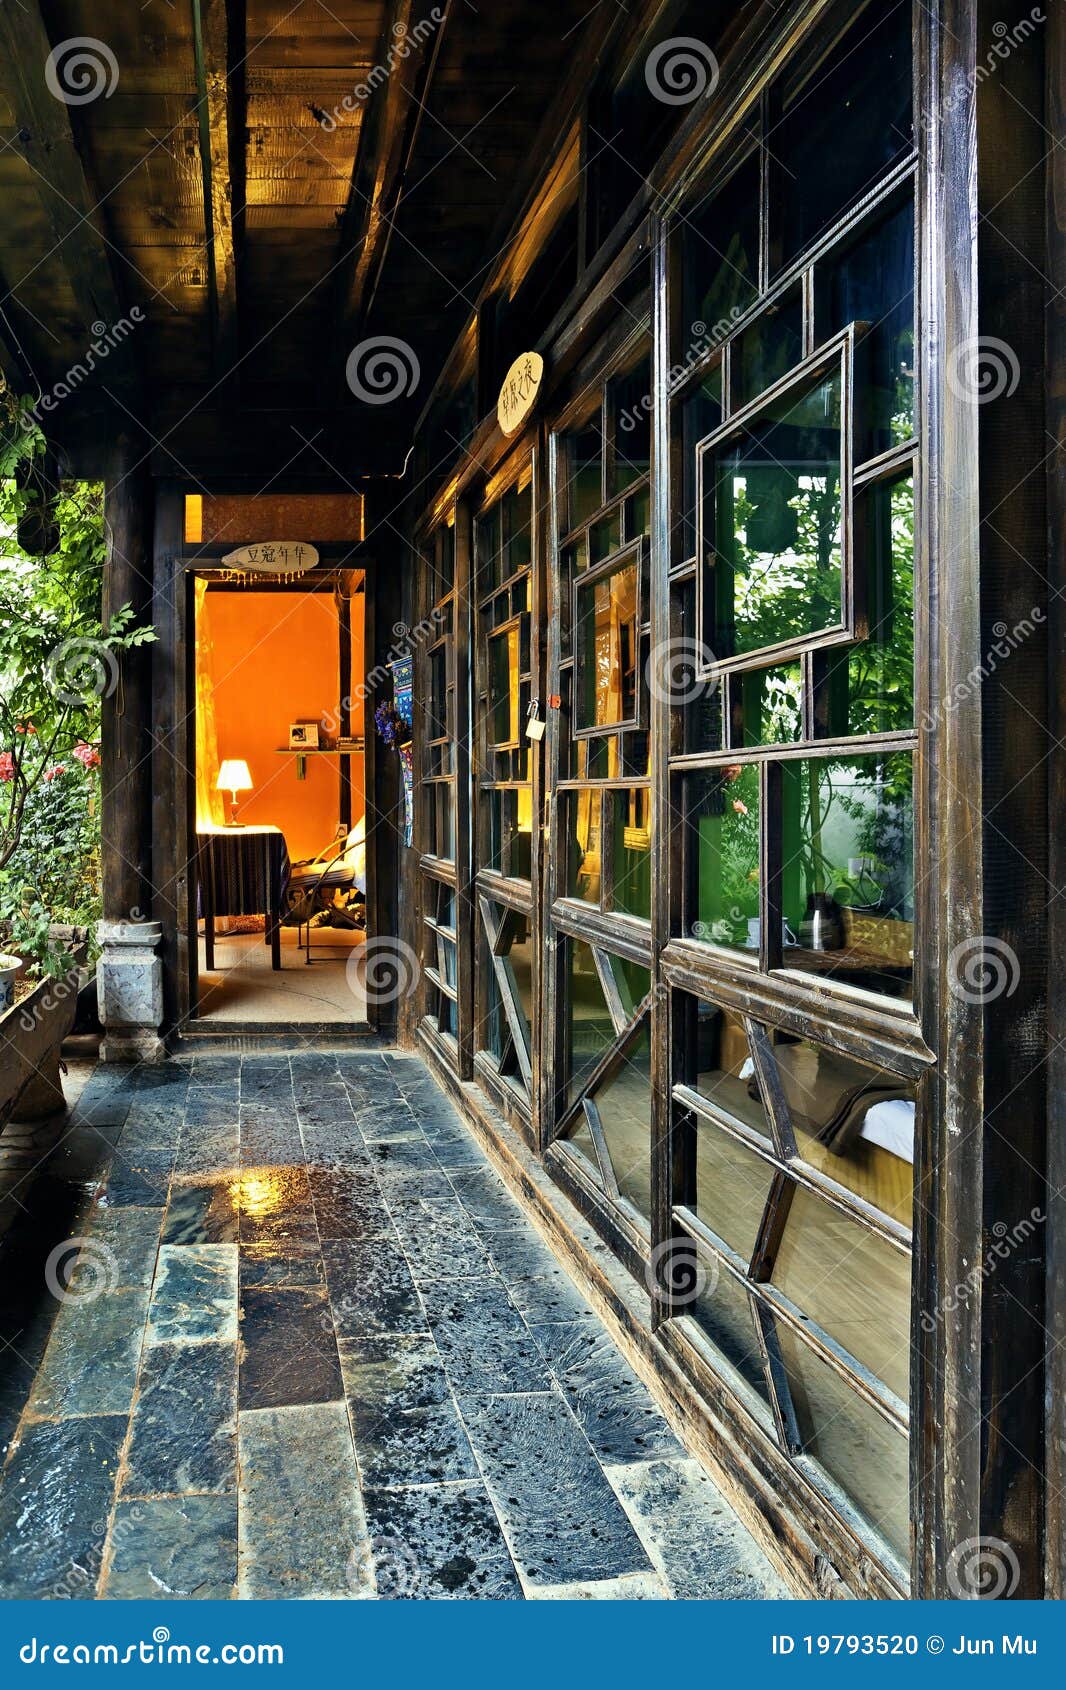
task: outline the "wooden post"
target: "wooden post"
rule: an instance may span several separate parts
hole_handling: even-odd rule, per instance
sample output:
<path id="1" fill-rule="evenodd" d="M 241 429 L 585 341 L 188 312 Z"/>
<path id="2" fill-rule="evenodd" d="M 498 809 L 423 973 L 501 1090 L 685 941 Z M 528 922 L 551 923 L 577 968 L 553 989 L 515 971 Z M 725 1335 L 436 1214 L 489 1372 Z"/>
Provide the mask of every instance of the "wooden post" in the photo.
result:
<path id="1" fill-rule="evenodd" d="M 157 950 L 161 934 L 154 915 L 152 827 L 152 645 L 125 652 L 116 667 L 106 666 L 107 686 L 102 702 L 101 811 L 103 916 L 99 931 L 102 949 L 97 972 L 100 1015 L 106 1029 L 100 1056 L 105 1060 L 155 1060 L 164 1054 L 159 1032 L 163 1017 L 162 975 Z M 137 436 L 117 438 L 106 477 L 104 507 L 107 543 L 102 599 L 104 630 L 118 611 L 131 605 L 138 623 L 153 621 L 151 546 L 154 502 L 145 449 Z"/>
<path id="2" fill-rule="evenodd" d="M 919 720 L 934 724 L 921 744 L 918 862 L 941 865 L 923 880 L 919 918 L 926 1042 L 939 1053 L 916 1172 L 912 1484 L 915 1501 L 914 1597 L 1043 1594 L 1045 1096 L 1047 845 L 1046 604 L 1042 357 L 1042 63 L 1045 45 L 1038 28 L 988 74 L 983 57 L 999 26 L 993 6 L 948 0 L 923 16 L 919 27 L 922 103 L 923 436 L 934 472 L 920 498 L 919 601 L 931 606 L 917 654 Z M 1013 644 L 1006 659 L 995 648 L 1009 632 Z"/>
<path id="3" fill-rule="evenodd" d="M 146 918 L 151 905 L 151 646 L 145 645 L 123 654 L 117 672 L 108 669 L 108 689 L 102 701 L 101 769 L 103 913 L 106 921 L 134 921 Z M 152 576 L 150 549 L 153 514 L 152 486 L 144 451 L 136 439 L 121 436 L 116 443 L 105 485 L 104 510 L 107 542 L 102 601 L 102 619 L 105 631 L 112 617 L 126 605 L 133 607 L 138 623 L 151 622 Z"/>

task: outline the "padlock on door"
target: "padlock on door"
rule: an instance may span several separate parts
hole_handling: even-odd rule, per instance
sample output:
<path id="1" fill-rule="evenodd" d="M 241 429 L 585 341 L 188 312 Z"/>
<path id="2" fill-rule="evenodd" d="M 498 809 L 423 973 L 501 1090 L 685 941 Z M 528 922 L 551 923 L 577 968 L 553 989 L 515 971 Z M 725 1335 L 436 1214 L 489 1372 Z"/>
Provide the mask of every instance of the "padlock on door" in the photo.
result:
<path id="1" fill-rule="evenodd" d="M 537 697 L 530 702 L 527 711 L 526 737 L 533 741 L 543 740 L 546 728 L 546 722 L 540 715 L 540 701 Z"/>

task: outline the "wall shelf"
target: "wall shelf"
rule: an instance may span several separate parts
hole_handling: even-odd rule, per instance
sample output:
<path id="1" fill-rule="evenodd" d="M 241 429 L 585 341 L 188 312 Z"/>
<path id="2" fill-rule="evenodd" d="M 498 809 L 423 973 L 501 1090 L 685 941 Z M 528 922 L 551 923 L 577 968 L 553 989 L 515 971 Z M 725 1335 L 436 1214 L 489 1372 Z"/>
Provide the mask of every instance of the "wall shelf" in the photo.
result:
<path id="1" fill-rule="evenodd" d="M 276 747 L 276 754 L 295 757 L 297 761 L 297 779 L 303 781 L 306 777 L 306 759 L 310 756 L 348 757 L 365 755 L 365 740 L 360 740 L 352 745 L 344 747 L 307 747 L 302 749 L 295 747 Z"/>

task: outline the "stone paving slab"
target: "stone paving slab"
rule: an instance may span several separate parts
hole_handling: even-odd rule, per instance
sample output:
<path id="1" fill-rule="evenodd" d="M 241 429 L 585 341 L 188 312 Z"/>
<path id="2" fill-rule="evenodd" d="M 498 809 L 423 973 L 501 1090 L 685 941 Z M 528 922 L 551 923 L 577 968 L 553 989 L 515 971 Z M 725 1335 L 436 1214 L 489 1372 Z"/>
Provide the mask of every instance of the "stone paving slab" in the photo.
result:
<path id="1" fill-rule="evenodd" d="M 150 1599 L 161 1596 L 416 1600 L 617 1599 L 780 1594 L 765 1559 L 703 1471 L 685 1454 L 649 1396 L 419 1060 L 394 1053 L 300 1051 L 291 1056 L 199 1056 L 152 1069 L 95 1071 L 64 1129 L 0 1146 L 0 1179 L 18 1195 L 0 1261 L 18 1265 L 17 1296 L 0 1288 L 0 1430 L 10 1442 L 0 1477 L 0 1594 Z M 47 1291 L 44 1265 L 56 1245 L 72 1264 Z"/>

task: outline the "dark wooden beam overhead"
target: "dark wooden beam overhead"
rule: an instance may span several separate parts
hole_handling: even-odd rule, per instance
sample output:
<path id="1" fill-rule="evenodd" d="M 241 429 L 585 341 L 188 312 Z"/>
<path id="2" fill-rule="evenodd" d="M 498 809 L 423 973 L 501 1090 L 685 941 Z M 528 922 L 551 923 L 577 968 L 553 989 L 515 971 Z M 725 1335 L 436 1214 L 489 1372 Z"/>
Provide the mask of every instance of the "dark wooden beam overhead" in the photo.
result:
<path id="1" fill-rule="evenodd" d="M 442 20 L 419 50 L 413 51 L 373 87 L 353 169 L 352 180 L 341 225 L 341 247 L 335 316 L 335 343 L 338 369 L 344 371 L 344 342 L 363 317 L 372 294 L 372 278 L 380 268 L 403 187 L 404 176 L 442 42 L 447 29 L 452 0 L 442 0 Z M 379 65 L 387 64 L 390 45 L 407 36 L 419 21 L 412 0 L 390 0 L 379 46 Z"/>
<path id="2" fill-rule="evenodd" d="M 226 377 L 236 364 L 238 352 L 237 279 L 231 163 L 231 128 L 229 67 L 234 57 L 230 41 L 230 7 L 225 0 L 191 0 L 197 91 L 197 104 L 215 373 L 218 378 Z"/>
<path id="3" fill-rule="evenodd" d="M 0 90 L 18 123 L 16 145 L 34 173 L 34 184 L 47 220 L 54 248 L 62 258 L 87 343 L 94 338 L 93 325 L 115 326 L 126 314 L 112 268 L 110 254 L 98 210 L 98 196 L 90 182 L 74 136 L 68 104 L 50 90 L 47 79 L 53 49 L 35 0 L 22 0 L 21 5 L 0 5 Z M 112 352 L 106 367 L 106 382 L 116 390 L 132 388 L 136 377 L 128 347 L 123 342 Z M 107 64 L 100 64 L 101 75 L 107 76 Z"/>

